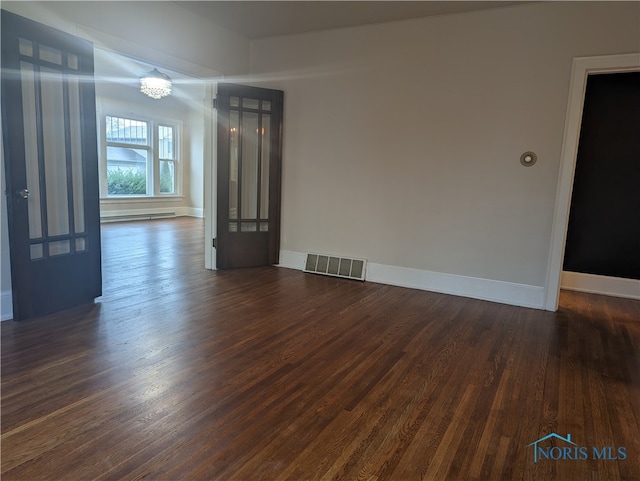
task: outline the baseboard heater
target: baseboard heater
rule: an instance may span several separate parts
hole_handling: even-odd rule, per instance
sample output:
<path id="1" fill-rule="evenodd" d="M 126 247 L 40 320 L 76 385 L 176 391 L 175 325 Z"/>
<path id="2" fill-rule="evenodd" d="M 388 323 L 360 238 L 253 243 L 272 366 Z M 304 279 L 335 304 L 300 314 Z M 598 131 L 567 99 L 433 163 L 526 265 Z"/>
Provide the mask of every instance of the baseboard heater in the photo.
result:
<path id="1" fill-rule="evenodd" d="M 169 218 L 176 217 L 176 212 L 161 212 L 159 213 L 137 213 L 121 215 L 101 216 L 100 220 L 101 223 L 116 222 L 130 221 L 141 220 L 149 220 L 161 218 Z"/>
<path id="2" fill-rule="evenodd" d="M 304 271 L 305 272 L 364 281 L 366 272 L 366 260 L 354 258 L 338 257 L 328 255 L 312 253 L 307 253 L 306 261 Z"/>

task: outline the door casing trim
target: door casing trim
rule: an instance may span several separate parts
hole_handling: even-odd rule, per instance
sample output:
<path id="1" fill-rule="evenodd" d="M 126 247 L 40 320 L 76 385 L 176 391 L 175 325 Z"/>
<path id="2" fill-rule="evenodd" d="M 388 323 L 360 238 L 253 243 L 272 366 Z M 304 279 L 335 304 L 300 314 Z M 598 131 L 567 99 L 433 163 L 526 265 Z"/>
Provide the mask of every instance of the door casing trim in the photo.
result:
<path id="1" fill-rule="evenodd" d="M 568 223 L 580 132 L 587 79 L 590 74 L 609 73 L 616 73 L 640 71 L 640 52 L 636 53 L 591 57 L 577 57 L 573 59 L 563 140 L 561 153 L 555 206 L 552 227 L 547 273 L 545 285 L 544 308 L 550 311 L 557 311 Z"/>

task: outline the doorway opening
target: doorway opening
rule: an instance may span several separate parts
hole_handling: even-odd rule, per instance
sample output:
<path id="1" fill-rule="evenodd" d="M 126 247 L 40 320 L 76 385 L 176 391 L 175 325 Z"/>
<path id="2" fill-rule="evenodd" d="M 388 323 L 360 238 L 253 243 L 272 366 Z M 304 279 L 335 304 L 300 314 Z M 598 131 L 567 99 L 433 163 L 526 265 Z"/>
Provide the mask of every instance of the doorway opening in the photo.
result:
<path id="1" fill-rule="evenodd" d="M 139 76 L 157 65 L 100 48 L 94 48 L 100 189 L 100 216 L 102 222 L 188 216 L 204 218 L 205 101 L 207 84 L 198 78 L 161 66 L 162 72 L 170 77 L 172 82 L 172 94 L 161 99 L 152 99 L 140 91 Z"/>
<path id="2" fill-rule="evenodd" d="M 561 156 L 559 176 L 552 232 L 551 243 L 545 290 L 545 309 L 552 311 L 557 311 L 563 265 L 571 200 L 583 111 L 586 87 L 588 76 L 592 74 L 632 72 L 640 71 L 640 53 L 597 57 L 576 58 L 573 62 L 564 136 Z"/>

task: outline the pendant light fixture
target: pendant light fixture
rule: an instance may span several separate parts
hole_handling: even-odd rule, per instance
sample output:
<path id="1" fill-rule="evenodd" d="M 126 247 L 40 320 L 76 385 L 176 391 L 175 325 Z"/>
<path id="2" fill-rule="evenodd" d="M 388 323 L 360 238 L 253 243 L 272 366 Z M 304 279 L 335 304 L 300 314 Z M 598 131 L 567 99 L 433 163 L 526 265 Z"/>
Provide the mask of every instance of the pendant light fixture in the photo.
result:
<path id="1" fill-rule="evenodd" d="M 140 78 L 140 91 L 153 99 L 160 99 L 171 94 L 172 83 L 169 76 L 158 71 L 156 67 L 152 70 L 141 77 Z"/>

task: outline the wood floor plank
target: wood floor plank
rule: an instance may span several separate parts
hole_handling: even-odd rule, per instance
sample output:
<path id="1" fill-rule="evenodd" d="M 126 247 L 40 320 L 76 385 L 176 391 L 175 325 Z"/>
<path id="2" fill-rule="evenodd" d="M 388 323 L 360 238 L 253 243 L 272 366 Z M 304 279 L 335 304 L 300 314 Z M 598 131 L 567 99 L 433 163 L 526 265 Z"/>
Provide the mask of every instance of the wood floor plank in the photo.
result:
<path id="1" fill-rule="evenodd" d="M 364 480 L 387 481 L 438 480 L 640 480 L 640 301 L 562 291 L 559 312 L 551 313 L 396 287 L 324 277 L 276 267 L 209 272 L 203 268 L 203 223 L 197 219 L 177 219 L 103 225 L 104 294 L 96 303 L 23 323 L 1 323 L 1 474 L 3 480 L 200 480 L 249 481 Z M 626 459 L 544 460 L 534 463 L 533 441 L 552 432 L 571 437 L 580 446 L 626 448 Z M 557 439 L 546 446 L 563 447 Z"/>

